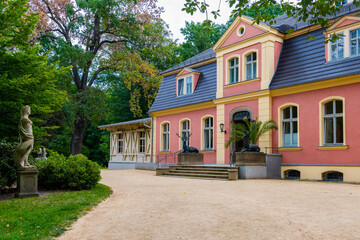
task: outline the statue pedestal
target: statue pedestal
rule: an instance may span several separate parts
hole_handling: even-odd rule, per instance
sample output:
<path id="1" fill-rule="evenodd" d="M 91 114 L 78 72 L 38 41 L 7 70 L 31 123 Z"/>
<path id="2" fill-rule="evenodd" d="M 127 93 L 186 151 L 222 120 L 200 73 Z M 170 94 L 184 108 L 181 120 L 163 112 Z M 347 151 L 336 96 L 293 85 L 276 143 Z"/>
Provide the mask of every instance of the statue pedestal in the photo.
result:
<path id="1" fill-rule="evenodd" d="M 15 197 L 20 198 L 30 197 L 39 196 L 38 189 L 38 170 L 35 168 L 31 168 L 27 170 L 24 170 L 21 169 L 17 171 L 17 188 L 16 192 Z"/>
<path id="2" fill-rule="evenodd" d="M 181 153 L 179 154 L 178 155 L 178 165 L 202 165 L 204 164 L 203 155 L 202 153 Z"/>

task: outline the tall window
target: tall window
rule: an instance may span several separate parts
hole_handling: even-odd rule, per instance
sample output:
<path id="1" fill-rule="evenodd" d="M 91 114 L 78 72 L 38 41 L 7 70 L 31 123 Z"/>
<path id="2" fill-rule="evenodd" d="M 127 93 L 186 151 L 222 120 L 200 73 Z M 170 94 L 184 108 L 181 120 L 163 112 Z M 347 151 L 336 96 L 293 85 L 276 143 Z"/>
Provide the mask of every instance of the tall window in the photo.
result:
<path id="1" fill-rule="evenodd" d="M 253 52 L 246 56 L 246 80 L 248 80 L 253 79 L 257 77 L 257 57 L 256 52 Z"/>
<path id="2" fill-rule="evenodd" d="M 141 153 L 145 153 L 145 133 L 146 132 L 142 131 L 140 132 L 139 133 L 139 152 Z"/>
<path id="3" fill-rule="evenodd" d="M 186 78 L 186 94 L 191 94 L 192 92 L 193 87 L 193 83 L 192 76 L 190 76 Z"/>
<path id="4" fill-rule="evenodd" d="M 185 120 L 187 121 L 183 121 L 182 124 L 182 137 L 187 137 L 188 139 L 186 143 L 187 146 L 189 146 L 189 140 L 190 128 L 190 124 L 189 120 Z"/>
<path id="5" fill-rule="evenodd" d="M 184 95 L 184 79 L 182 78 L 183 79 L 178 79 L 178 96 Z"/>
<path id="6" fill-rule="evenodd" d="M 284 109 L 283 110 L 282 115 L 283 117 L 282 121 L 283 121 L 282 125 L 283 129 L 282 128 L 283 134 L 283 146 L 298 146 L 298 124 L 297 107 L 295 106 L 291 106 Z"/>
<path id="7" fill-rule="evenodd" d="M 239 60 L 238 58 L 234 58 L 229 61 L 229 83 L 235 83 L 239 81 Z"/>
<path id="8" fill-rule="evenodd" d="M 325 102 L 323 112 L 324 110 L 324 139 L 325 145 L 339 145 L 343 144 L 344 141 L 343 136 L 344 131 L 342 130 L 344 129 L 343 122 L 343 101 L 339 100 L 333 100 L 331 101 L 326 103 Z"/>
<path id="9" fill-rule="evenodd" d="M 344 57 L 344 36 L 339 36 L 339 39 L 335 40 L 335 42 L 331 42 L 330 44 L 331 52 L 331 60 L 339 59 Z M 340 33 L 338 34 L 342 34 L 344 33 Z"/>
<path id="10" fill-rule="evenodd" d="M 163 151 L 169 151 L 169 123 L 167 123 L 163 125 Z"/>
<path id="11" fill-rule="evenodd" d="M 204 119 L 204 149 L 213 149 L 213 118 L 211 117 Z"/>
<path id="12" fill-rule="evenodd" d="M 121 133 L 119 134 L 118 135 L 118 151 L 119 153 L 123 153 L 123 134 Z"/>
<path id="13" fill-rule="evenodd" d="M 351 31 L 350 32 L 350 52 L 351 56 L 360 55 L 360 29 L 355 30 Z"/>

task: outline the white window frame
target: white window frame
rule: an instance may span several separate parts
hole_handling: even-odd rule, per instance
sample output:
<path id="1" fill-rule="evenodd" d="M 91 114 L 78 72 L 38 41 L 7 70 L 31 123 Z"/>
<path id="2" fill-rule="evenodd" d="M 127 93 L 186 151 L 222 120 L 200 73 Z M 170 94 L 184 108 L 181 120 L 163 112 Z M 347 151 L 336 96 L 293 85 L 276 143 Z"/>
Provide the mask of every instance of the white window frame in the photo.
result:
<path id="1" fill-rule="evenodd" d="M 139 134 L 139 153 L 145 153 L 146 151 L 146 139 L 145 135 L 146 137 L 145 131 L 140 131 Z"/>
<path id="2" fill-rule="evenodd" d="M 191 94 L 193 91 L 193 77 L 192 76 L 186 77 L 186 91 L 184 87 L 184 95 L 189 94 Z"/>
<path id="3" fill-rule="evenodd" d="M 119 133 L 118 136 L 118 153 L 123 153 L 124 141 L 124 137 L 123 133 Z"/>
<path id="4" fill-rule="evenodd" d="M 237 57 L 233 57 L 235 58 L 230 59 L 228 64 L 229 68 L 229 84 L 231 84 L 236 83 L 240 81 L 239 76 L 240 78 L 239 73 L 239 58 Z M 231 78 L 232 74 L 231 76 L 232 70 L 234 73 L 234 79 Z M 234 60 L 234 64 L 232 67 L 231 65 Z M 236 61 L 237 59 L 237 63 Z M 237 79 L 236 77 L 237 75 Z"/>
<path id="5" fill-rule="evenodd" d="M 258 73 L 257 64 L 257 58 L 258 60 L 257 52 L 252 52 L 245 56 L 246 62 L 245 71 L 245 79 L 248 80 L 254 79 L 257 78 L 257 71 Z M 248 73 L 248 66 L 250 66 L 251 71 L 251 75 L 249 78 Z M 248 59 L 249 55 L 251 59 L 249 61 Z M 256 59 L 254 61 L 254 55 Z"/>
<path id="6" fill-rule="evenodd" d="M 214 129 L 214 121 L 213 117 L 208 117 L 204 119 L 204 150 L 213 150 L 214 148 Z M 208 122 L 208 127 L 207 124 L 207 120 Z"/>
<path id="7" fill-rule="evenodd" d="M 297 147 L 299 143 L 298 142 L 299 129 L 298 128 L 298 106 L 288 106 L 282 109 L 282 139 L 283 147 Z M 285 144 L 285 124 L 288 123 L 290 124 L 290 144 Z M 294 133 L 294 129 L 293 128 L 295 122 L 297 129 L 296 138 L 296 144 L 293 143 L 293 142 L 294 136 L 293 138 Z M 285 118 L 285 110 L 287 109 L 290 108 L 290 118 Z M 297 117 L 295 119 L 293 116 L 293 112 L 296 111 L 296 113 Z M 293 109 L 296 108 L 296 110 Z"/>
<path id="8" fill-rule="evenodd" d="M 360 28 L 356 28 L 358 29 L 350 30 L 349 33 L 349 48 L 350 56 L 356 56 L 360 55 Z M 355 54 L 352 54 L 352 41 L 355 41 L 356 45 L 355 44 L 356 52 Z M 355 38 L 352 38 L 351 33 L 354 32 L 355 32 Z"/>
<path id="9" fill-rule="evenodd" d="M 345 37 L 344 32 L 340 32 L 342 33 L 338 33 L 336 34 L 341 34 L 344 36 L 338 36 L 341 37 L 334 42 L 332 42 L 330 40 L 330 60 L 332 60 L 343 59 L 345 56 Z M 339 45 L 341 45 L 342 43 L 343 49 L 343 54 L 340 58 L 339 55 Z M 333 46 L 336 46 L 336 57 L 333 58 Z"/>
<path id="10" fill-rule="evenodd" d="M 169 151 L 170 149 L 169 142 L 170 144 L 169 134 L 170 136 L 170 124 L 168 123 L 164 123 L 162 126 L 162 151 Z"/>

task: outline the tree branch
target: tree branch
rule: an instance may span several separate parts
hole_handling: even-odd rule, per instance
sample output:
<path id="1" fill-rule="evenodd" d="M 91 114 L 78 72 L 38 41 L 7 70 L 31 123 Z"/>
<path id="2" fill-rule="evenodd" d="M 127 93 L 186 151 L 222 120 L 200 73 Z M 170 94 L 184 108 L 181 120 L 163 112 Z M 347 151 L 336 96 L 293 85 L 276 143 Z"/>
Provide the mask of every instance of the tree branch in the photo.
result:
<path id="1" fill-rule="evenodd" d="M 90 81 L 88 86 L 90 87 L 93 83 L 97 77 L 101 72 L 105 70 L 109 70 L 111 68 L 109 67 L 103 67 L 99 68 L 96 72 L 95 71 Z"/>

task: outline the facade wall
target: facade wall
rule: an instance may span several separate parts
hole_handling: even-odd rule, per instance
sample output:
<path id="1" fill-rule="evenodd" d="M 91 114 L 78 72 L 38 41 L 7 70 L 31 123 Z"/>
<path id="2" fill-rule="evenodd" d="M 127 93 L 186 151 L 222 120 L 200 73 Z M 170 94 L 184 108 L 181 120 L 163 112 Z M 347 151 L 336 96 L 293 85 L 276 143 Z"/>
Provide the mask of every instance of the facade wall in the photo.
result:
<path id="1" fill-rule="evenodd" d="M 190 122 L 190 133 L 192 134 L 190 138 L 190 146 L 196 148 L 204 154 L 204 162 L 209 164 L 211 163 L 216 164 L 216 148 L 217 130 L 216 121 L 217 123 L 216 114 L 216 107 L 210 108 L 202 109 L 191 111 L 172 114 L 161 116 L 156 117 L 156 127 L 157 131 L 156 144 L 156 154 L 167 154 L 176 152 L 181 150 L 181 139 L 175 134 L 177 133 L 181 136 L 181 128 L 180 123 L 187 118 Z M 203 119 L 207 116 L 212 116 L 214 125 L 214 141 L 213 145 L 214 147 L 214 151 L 204 151 L 203 138 Z M 167 122 L 170 124 L 170 147 L 169 152 L 162 152 L 162 125 Z"/>
<path id="2" fill-rule="evenodd" d="M 272 113 L 274 121 L 280 124 L 279 113 L 279 107 L 285 104 L 292 103 L 298 104 L 299 108 L 299 114 L 298 118 L 299 124 L 299 146 L 302 148 L 295 151 L 280 151 L 283 155 L 282 164 L 329 165 L 360 165 L 359 148 L 360 150 L 360 127 L 358 123 L 358 118 L 360 115 L 360 108 L 356 107 L 359 103 L 360 97 L 358 93 L 360 90 L 360 83 L 348 85 L 288 95 L 273 98 L 273 108 Z M 321 145 L 320 140 L 320 110 L 320 102 L 324 99 L 329 97 L 341 97 L 345 99 L 344 123 L 345 137 L 345 145 L 348 145 L 348 149 L 326 150 L 316 148 Z M 279 132 L 278 130 L 273 133 L 273 140 L 274 146 L 279 147 Z"/>

